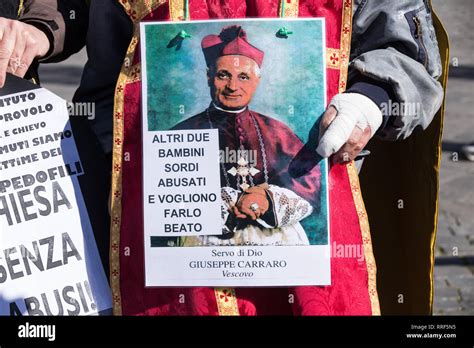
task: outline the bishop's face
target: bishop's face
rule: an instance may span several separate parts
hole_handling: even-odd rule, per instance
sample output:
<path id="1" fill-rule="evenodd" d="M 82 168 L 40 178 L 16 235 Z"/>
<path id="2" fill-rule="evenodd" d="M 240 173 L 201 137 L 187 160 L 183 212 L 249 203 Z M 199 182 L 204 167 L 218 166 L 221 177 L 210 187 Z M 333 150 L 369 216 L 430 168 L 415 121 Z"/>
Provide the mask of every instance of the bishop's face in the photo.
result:
<path id="1" fill-rule="evenodd" d="M 232 110 L 242 109 L 249 104 L 256 90 L 260 80 L 258 64 L 253 60 L 247 57 L 239 55 L 229 55 L 218 58 L 214 67 L 211 68 L 208 74 L 208 79 L 211 93 L 211 97 L 216 105 L 225 109 Z"/>

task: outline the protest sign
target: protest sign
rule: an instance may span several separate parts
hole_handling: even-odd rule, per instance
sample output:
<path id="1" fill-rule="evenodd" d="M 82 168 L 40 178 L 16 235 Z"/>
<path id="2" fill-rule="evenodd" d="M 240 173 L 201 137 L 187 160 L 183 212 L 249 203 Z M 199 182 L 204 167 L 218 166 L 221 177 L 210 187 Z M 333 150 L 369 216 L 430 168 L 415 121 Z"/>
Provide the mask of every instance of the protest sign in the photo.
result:
<path id="1" fill-rule="evenodd" d="M 327 162 L 319 157 L 308 142 L 315 137 L 309 134 L 326 106 L 325 51 L 324 19 L 259 19 L 251 20 L 195 21 L 188 23 L 143 23 L 141 27 L 143 175 L 144 235 L 146 286 L 286 286 L 330 284 L 330 271 Z"/>
<path id="2" fill-rule="evenodd" d="M 111 297 L 105 274 L 100 260 L 88 214 L 78 180 L 86 172 L 79 157 L 70 123 L 66 102 L 44 88 L 39 88 L 10 75 L 0 97 L 0 315 L 90 315 L 111 308 Z"/>

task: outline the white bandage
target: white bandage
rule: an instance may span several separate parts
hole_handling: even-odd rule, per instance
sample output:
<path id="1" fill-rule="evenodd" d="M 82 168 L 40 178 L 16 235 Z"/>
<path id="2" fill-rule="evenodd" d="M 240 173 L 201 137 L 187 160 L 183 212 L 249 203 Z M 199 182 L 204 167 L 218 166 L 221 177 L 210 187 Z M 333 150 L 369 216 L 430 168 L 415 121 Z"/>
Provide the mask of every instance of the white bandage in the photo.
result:
<path id="1" fill-rule="evenodd" d="M 326 158 L 339 150 L 348 140 L 353 130 L 356 126 L 363 130 L 369 125 L 372 137 L 380 126 L 382 122 L 382 113 L 378 106 L 369 98 L 359 93 L 345 93 L 334 96 L 329 105 L 335 107 L 337 111 L 337 115 L 327 129 L 320 137 L 319 145 L 316 150 L 322 157 Z"/>

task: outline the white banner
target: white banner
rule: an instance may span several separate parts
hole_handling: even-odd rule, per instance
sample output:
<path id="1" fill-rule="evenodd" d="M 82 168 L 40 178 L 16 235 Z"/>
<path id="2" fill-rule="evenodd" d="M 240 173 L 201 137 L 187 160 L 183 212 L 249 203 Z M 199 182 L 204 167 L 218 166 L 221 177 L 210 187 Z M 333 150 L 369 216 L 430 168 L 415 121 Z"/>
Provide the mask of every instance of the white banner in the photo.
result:
<path id="1" fill-rule="evenodd" d="M 145 287 L 212 286 L 284 286 L 327 285 L 331 283 L 328 166 L 327 160 L 319 158 L 312 145 L 311 130 L 326 107 L 325 19 L 285 19 L 243 19 L 182 22 L 177 23 L 149 22 L 141 23 L 142 97 L 143 202 Z"/>
<path id="2" fill-rule="evenodd" d="M 47 90 L 42 88 L 0 97 L 0 315 L 90 315 L 111 308 L 111 297 L 105 274 L 100 260 L 89 219 L 77 177 L 85 174 L 76 147 L 70 126 L 66 102 Z"/>
<path id="3" fill-rule="evenodd" d="M 152 236 L 161 236 L 172 237 L 194 235 L 203 235 L 215 233 L 215 222 L 220 220 L 220 186 L 219 163 L 219 146 L 217 130 L 197 131 L 199 130 L 187 131 L 169 131 L 149 132 L 145 133 L 144 162 L 144 213 L 146 217 L 144 221 L 145 235 L 148 240 Z"/>

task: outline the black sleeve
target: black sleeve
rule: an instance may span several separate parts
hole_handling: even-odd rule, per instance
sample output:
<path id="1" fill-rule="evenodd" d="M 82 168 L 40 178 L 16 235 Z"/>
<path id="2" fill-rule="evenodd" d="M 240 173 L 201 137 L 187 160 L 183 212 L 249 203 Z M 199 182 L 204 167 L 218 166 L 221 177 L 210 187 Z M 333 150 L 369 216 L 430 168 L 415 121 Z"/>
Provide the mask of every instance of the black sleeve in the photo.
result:
<path id="1" fill-rule="evenodd" d="M 20 1 L 18 0 L 3 0 L 1 1 L 0 2 L 0 17 L 2 17 L 10 19 L 16 19 L 18 16 L 18 14 L 20 6 Z"/>
<path id="2" fill-rule="evenodd" d="M 20 20 L 33 25 L 44 32 L 48 37 L 51 43 L 49 53 L 39 61 L 44 62 L 55 62 L 64 60 L 73 54 L 78 52 L 85 46 L 89 19 L 89 1 L 85 0 L 26 0 L 23 11 L 20 16 Z"/>

